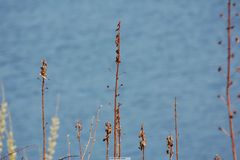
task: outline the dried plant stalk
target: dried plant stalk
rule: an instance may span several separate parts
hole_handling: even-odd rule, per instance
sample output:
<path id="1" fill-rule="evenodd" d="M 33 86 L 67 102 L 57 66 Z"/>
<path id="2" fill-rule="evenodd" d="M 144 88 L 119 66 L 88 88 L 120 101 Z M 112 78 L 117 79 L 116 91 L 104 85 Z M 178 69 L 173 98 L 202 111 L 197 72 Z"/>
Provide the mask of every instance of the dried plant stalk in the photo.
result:
<path id="1" fill-rule="evenodd" d="M 9 160 L 16 160 L 17 152 L 14 140 L 12 125 L 12 121 L 10 112 L 8 110 L 8 118 L 9 126 L 7 130 L 6 128 L 7 140 L 7 144 L 8 150 Z"/>
<path id="2" fill-rule="evenodd" d="M 111 123 L 110 122 L 106 122 L 105 125 L 105 134 L 106 132 L 104 139 L 102 140 L 106 142 L 106 160 L 110 159 L 109 158 L 109 147 L 110 137 L 112 130 Z"/>
<path id="3" fill-rule="evenodd" d="M 86 154 L 90 143 L 93 135 L 92 136 L 93 132 L 92 134 L 93 126 L 93 122 L 94 118 L 92 118 L 90 126 L 89 135 L 88 141 L 86 145 L 82 156 L 82 160 L 84 160 L 84 158 Z"/>
<path id="4" fill-rule="evenodd" d="M 43 137 L 43 160 L 46 160 L 46 135 L 45 120 L 44 105 L 44 97 L 45 85 L 45 81 L 47 78 L 47 62 L 44 60 L 42 60 L 42 64 L 41 68 L 40 75 L 42 78 L 42 121 Z"/>
<path id="5" fill-rule="evenodd" d="M 177 103 L 176 98 L 175 96 L 174 107 L 174 115 L 175 129 L 175 135 L 176 139 L 175 137 L 176 143 L 175 141 L 176 145 L 176 160 L 178 160 L 178 137 L 179 135 L 178 130 L 177 115 Z"/>
<path id="6" fill-rule="evenodd" d="M 98 127 L 99 117 L 101 109 L 102 106 L 100 106 L 97 110 L 95 118 L 95 125 L 92 137 L 91 136 L 92 141 L 90 150 L 88 154 L 88 160 L 90 160 L 94 146 L 95 142 L 97 127 Z"/>
<path id="7" fill-rule="evenodd" d="M 13 132 L 11 131 L 7 133 L 7 143 L 9 156 L 9 160 L 16 160 L 16 155 L 17 155 L 16 151 L 16 147 L 14 141 Z"/>
<path id="8" fill-rule="evenodd" d="M 7 109 L 8 105 L 6 101 L 4 100 L 6 99 L 3 99 L 0 110 L 0 116 L 1 114 L 0 119 L 0 156 L 3 148 L 3 142 L 2 142 L 4 138 L 4 133 L 6 129 L 6 123 Z"/>
<path id="9" fill-rule="evenodd" d="M 48 145 L 47 160 L 53 160 L 53 156 L 54 156 L 56 144 L 57 144 L 58 132 L 60 124 L 60 121 L 57 115 L 56 115 L 52 117 L 51 122 L 50 133 L 50 137 L 48 139 Z"/>
<path id="10" fill-rule="evenodd" d="M 168 135 L 166 139 L 167 141 L 167 149 L 166 153 L 169 155 L 169 160 L 172 160 L 173 154 L 174 154 L 173 143 L 174 140 L 172 136 L 170 134 L 169 137 Z"/>
<path id="11" fill-rule="evenodd" d="M 60 99 L 58 95 L 57 97 L 56 112 L 54 116 L 53 116 L 51 120 L 50 133 L 50 137 L 48 139 L 48 149 L 47 154 L 46 156 L 47 160 L 53 160 L 54 155 L 55 151 L 56 143 L 57 145 L 58 132 L 60 125 L 60 120 L 58 116 L 58 112 L 60 104 Z"/>
<path id="12" fill-rule="evenodd" d="M 138 137 L 140 138 L 139 147 L 138 147 L 142 152 L 142 160 L 144 160 L 145 156 L 144 153 L 146 145 L 146 136 L 144 131 L 144 127 L 142 123 L 141 127 L 141 131 L 140 129 L 139 136 Z"/>
<path id="13" fill-rule="evenodd" d="M 120 126 L 120 116 L 118 120 L 117 116 L 121 114 L 120 113 L 119 109 L 117 112 L 118 106 L 118 104 L 117 99 L 119 94 L 118 93 L 118 87 L 119 71 L 119 67 L 121 62 L 120 59 L 120 22 L 119 20 L 116 31 L 117 33 L 115 41 L 116 47 L 116 61 L 115 59 L 116 65 L 116 75 L 115 84 L 114 101 L 114 160 L 116 157 L 120 158 L 121 152 L 120 154 L 121 150 L 120 137 L 121 135 L 119 134 Z M 117 113 L 118 111 L 119 113 Z"/>
<path id="14" fill-rule="evenodd" d="M 69 134 L 67 134 L 67 138 L 68 152 L 68 160 L 72 159 L 71 158 L 71 145 L 69 137 Z"/>
<path id="15" fill-rule="evenodd" d="M 81 137 L 82 125 L 80 121 L 78 120 L 75 126 L 75 127 L 77 131 L 77 137 L 79 145 L 79 148 L 80 160 L 82 159 L 82 153 L 81 140 L 80 142 Z"/>
<path id="16" fill-rule="evenodd" d="M 231 110 L 231 99 L 230 94 L 231 80 L 231 46 L 231 31 L 232 27 L 231 20 L 231 0 L 228 0 L 228 25 L 227 29 L 228 41 L 228 49 L 227 72 L 227 80 L 226 89 L 227 107 L 228 111 L 229 121 L 230 137 L 232 146 L 230 147 L 232 148 L 233 160 L 237 160 L 236 148 L 235 143 L 235 138 L 233 126 L 233 114 Z"/>

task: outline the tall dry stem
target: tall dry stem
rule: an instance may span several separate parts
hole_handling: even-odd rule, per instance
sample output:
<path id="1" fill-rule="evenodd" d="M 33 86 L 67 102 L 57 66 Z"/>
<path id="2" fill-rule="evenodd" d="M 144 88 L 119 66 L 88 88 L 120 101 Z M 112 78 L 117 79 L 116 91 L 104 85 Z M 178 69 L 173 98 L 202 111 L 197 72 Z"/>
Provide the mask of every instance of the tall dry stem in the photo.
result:
<path id="1" fill-rule="evenodd" d="M 118 105 L 117 98 L 118 100 L 119 93 L 118 95 L 118 90 L 119 70 L 120 62 L 121 64 L 120 57 L 120 22 L 119 20 L 116 31 L 117 33 L 115 41 L 116 47 L 116 61 L 115 59 L 116 65 L 116 75 L 115 84 L 114 101 L 114 160 L 116 157 L 120 158 L 121 145 L 120 142 L 120 136 L 119 132 L 120 126 L 120 119 L 118 119 L 117 119 L 117 115 L 121 115 L 119 110 L 119 114 L 117 113 Z M 119 124 L 118 121 L 118 120 L 119 120 Z"/>
<path id="2" fill-rule="evenodd" d="M 47 78 L 47 63 L 43 58 L 42 62 L 41 71 L 40 70 L 40 75 L 42 78 L 42 121 L 43 137 L 43 160 L 46 160 L 46 134 L 45 121 L 44 100 L 45 83 L 45 81 Z"/>
<path id="3" fill-rule="evenodd" d="M 231 20 L 231 0 L 228 0 L 227 11 L 228 9 L 228 24 L 227 28 L 228 42 L 228 49 L 227 66 L 227 79 L 226 90 L 227 106 L 228 112 L 229 124 L 231 144 L 233 159 L 233 160 L 237 160 L 236 148 L 235 143 L 235 138 L 233 126 L 233 112 L 231 110 L 231 105 L 230 88 L 232 83 L 231 78 L 231 44 L 231 31 L 232 27 Z"/>

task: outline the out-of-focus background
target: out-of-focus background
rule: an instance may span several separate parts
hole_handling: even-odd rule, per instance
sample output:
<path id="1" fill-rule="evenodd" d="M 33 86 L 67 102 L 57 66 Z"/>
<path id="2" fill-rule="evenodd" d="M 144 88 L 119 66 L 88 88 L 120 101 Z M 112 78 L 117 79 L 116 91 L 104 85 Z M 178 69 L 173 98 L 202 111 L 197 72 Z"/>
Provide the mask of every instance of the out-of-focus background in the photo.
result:
<path id="1" fill-rule="evenodd" d="M 140 158 L 140 152 L 138 148 L 138 133 L 143 122 L 147 138 L 146 159 L 166 159 L 166 135 L 174 134 L 173 117 L 173 100 L 176 95 L 178 102 L 179 126 L 179 152 L 180 159 L 189 159 L 200 160 L 213 159 L 215 154 L 221 154 L 224 159 L 231 159 L 230 141 L 228 137 L 217 130 L 219 126 L 228 129 L 227 112 L 223 102 L 216 98 L 219 93 L 224 95 L 225 87 L 225 76 L 217 72 L 218 65 L 226 66 L 226 1 L 222 0 L 180 0 L 151 0 L 147 1 L 131 0 L 87 0 L 57 0 L 53 1 L 27 0 L 0 0 L 0 80 L 4 83 L 7 99 L 12 116 L 13 128 L 17 146 L 22 147 L 36 143 L 40 148 L 32 148 L 26 151 L 30 160 L 39 158 L 39 151 L 42 147 L 41 108 L 41 81 L 37 79 L 40 69 L 40 59 L 45 58 L 48 63 L 48 76 L 46 96 L 46 117 L 49 124 L 51 116 L 55 114 L 56 98 L 60 93 L 60 131 L 54 160 L 67 154 L 66 134 L 70 134 L 71 148 L 71 154 L 78 154 L 78 145 L 74 126 L 77 119 L 81 120 L 83 124 L 83 132 L 82 141 L 84 146 L 87 142 L 90 120 L 95 113 L 99 105 L 103 105 L 92 159 L 101 160 L 105 158 L 105 145 L 102 141 L 104 134 L 104 123 L 108 120 L 112 122 L 113 118 L 113 98 L 115 59 L 115 31 L 117 23 L 121 19 L 121 48 L 122 62 L 120 68 L 120 83 L 124 84 L 120 91 L 122 130 L 122 155 L 130 157 L 134 160 Z M 239 101 L 233 92 L 234 109 L 239 107 Z M 237 114 L 236 121 L 236 133 L 239 129 L 240 120 Z M 239 137 L 237 133 L 237 151 L 239 148 Z M 237 83 L 234 87 L 236 92 L 240 87 Z M 222 46 L 217 45 L 218 40 L 222 40 Z M 219 18 L 219 13 L 223 13 L 223 19 Z M 233 12 L 240 8 L 238 3 Z M 235 58 L 235 67 L 239 64 Z M 235 25 L 236 31 L 240 25 Z"/>

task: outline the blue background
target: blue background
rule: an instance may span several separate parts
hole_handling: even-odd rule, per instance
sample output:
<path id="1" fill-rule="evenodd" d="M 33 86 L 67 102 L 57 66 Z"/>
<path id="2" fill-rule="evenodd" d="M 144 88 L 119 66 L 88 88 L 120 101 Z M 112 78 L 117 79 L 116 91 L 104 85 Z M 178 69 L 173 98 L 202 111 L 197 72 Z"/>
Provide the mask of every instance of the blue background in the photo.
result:
<path id="1" fill-rule="evenodd" d="M 70 134 L 71 146 L 71 154 L 78 154 L 78 145 L 74 126 L 77 119 L 81 119 L 83 126 L 82 143 L 86 144 L 88 137 L 89 124 L 99 105 L 103 105 L 92 159 L 101 160 L 105 159 L 105 145 L 102 141 L 104 134 L 104 122 L 113 120 L 113 97 L 115 61 L 115 30 L 118 20 L 122 21 L 121 34 L 121 48 L 122 62 L 120 68 L 120 81 L 124 86 L 120 91 L 122 130 L 122 155 L 130 157 L 134 160 L 140 158 L 140 152 L 138 148 L 138 132 L 143 121 L 147 138 L 146 159 L 167 159 L 166 150 L 166 136 L 174 133 L 172 104 L 175 96 L 178 100 L 179 128 L 180 135 L 179 150 L 180 159 L 204 160 L 213 158 L 216 153 L 221 154 L 224 159 L 231 159 L 230 139 L 216 129 L 221 126 L 228 130 L 227 108 L 217 97 L 218 93 L 224 95 L 225 91 L 225 77 L 217 72 L 218 65 L 226 66 L 226 1 L 222 0 L 180 0 L 113 0 L 48 0 L 44 1 L 36 0 L 0 0 L 0 80 L 4 83 L 7 99 L 12 116 L 14 134 L 17 146 L 21 147 L 35 143 L 39 148 L 32 148 L 26 151 L 29 159 L 39 159 L 39 151 L 42 145 L 41 114 L 41 81 L 37 79 L 40 69 L 40 61 L 43 57 L 48 61 L 48 76 L 46 98 L 46 118 L 49 123 L 52 116 L 55 112 L 56 98 L 59 93 L 61 97 L 59 116 L 61 120 L 59 137 L 56 149 L 55 159 L 67 154 L 66 134 Z M 239 101 L 236 96 L 240 86 L 237 82 L 239 77 L 237 73 L 232 75 L 236 82 L 233 88 L 232 99 L 235 109 L 239 108 Z M 239 65 L 238 58 L 239 46 L 235 45 L 236 57 L 233 64 L 233 68 Z M 238 114 L 235 119 L 236 132 L 240 129 L 239 125 L 240 119 Z M 236 25 L 233 36 L 237 36 L 240 26 Z M 236 136 L 237 149 L 239 152 L 239 135 Z M 233 13 L 237 12 L 240 8 L 238 3 Z M 225 15 L 223 19 L 218 18 L 221 12 Z M 223 42 L 222 46 L 216 45 L 219 40 Z M 239 24 L 239 18 L 234 21 Z"/>

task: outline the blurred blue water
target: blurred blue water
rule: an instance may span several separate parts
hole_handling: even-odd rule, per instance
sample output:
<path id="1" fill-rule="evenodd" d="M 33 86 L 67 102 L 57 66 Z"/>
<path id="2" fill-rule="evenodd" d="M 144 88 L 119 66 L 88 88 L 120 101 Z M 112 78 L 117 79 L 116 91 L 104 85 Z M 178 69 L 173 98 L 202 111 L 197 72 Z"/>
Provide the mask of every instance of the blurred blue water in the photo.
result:
<path id="1" fill-rule="evenodd" d="M 122 144 L 122 151 L 124 156 L 130 156 L 133 160 L 139 159 L 140 155 L 138 148 L 138 132 L 143 121 L 144 123 L 148 142 L 146 152 L 147 159 L 166 159 L 166 146 L 165 137 L 169 134 L 174 134 L 172 116 L 172 102 L 175 96 L 178 98 L 180 145 L 180 159 L 192 159 L 196 160 L 211 159 L 218 153 L 226 159 L 231 159 L 230 140 L 217 130 L 218 126 L 228 127 L 227 122 L 226 108 L 215 96 L 224 92 L 225 79 L 216 72 L 217 66 L 221 64 L 225 65 L 226 48 L 217 46 L 216 41 L 225 38 L 225 21 L 218 19 L 218 14 L 225 9 L 226 2 L 215 0 L 211 1 L 207 0 L 196 1 L 192 0 L 151 0 L 147 1 L 109 0 L 100 1 L 94 0 L 87 1 L 81 0 L 34 1 L 28 0 L 0 0 L 0 80 L 4 83 L 8 102 L 12 113 L 13 125 L 17 146 L 21 147 L 32 144 L 37 144 L 40 148 L 32 148 L 26 152 L 30 159 L 38 159 L 41 146 L 41 82 L 37 80 L 41 58 L 46 58 L 48 62 L 48 74 L 50 79 L 47 83 L 48 89 L 46 96 L 46 114 L 48 123 L 55 112 L 55 103 L 57 94 L 61 94 L 61 105 L 59 115 L 61 119 L 60 131 L 55 159 L 67 153 L 66 135 L 70 134 L 72 154 L 78 154 L 78 148 L 74 126 L 77 119 L 81 119 L 84 126 L 83 137 L 83 143 L 87 143 L 89 123 L 99 105 L 103 105 L 92 159 L 101 160 L 105 158 L 105 145 L 102 141 L 104 134 L 104 122 L 108 120 L 112 121 L 112 106 L 108 103 L 113 101 L 115 46 L 114 42 L 116 25 L 119 19 L 122 23 L 121 34 L 121 48 L 122 58 L 120 82 L 125 85 L 120 91 L 120 100 L 122 104 L 122 125 L 123 129 Z M 110 85 L 110 89 L 107 89 L 106 85 Z"/>

